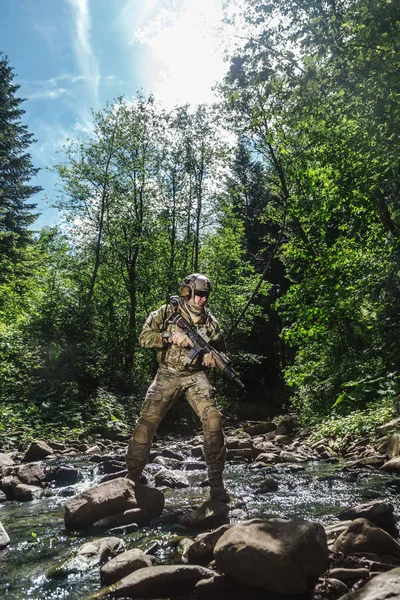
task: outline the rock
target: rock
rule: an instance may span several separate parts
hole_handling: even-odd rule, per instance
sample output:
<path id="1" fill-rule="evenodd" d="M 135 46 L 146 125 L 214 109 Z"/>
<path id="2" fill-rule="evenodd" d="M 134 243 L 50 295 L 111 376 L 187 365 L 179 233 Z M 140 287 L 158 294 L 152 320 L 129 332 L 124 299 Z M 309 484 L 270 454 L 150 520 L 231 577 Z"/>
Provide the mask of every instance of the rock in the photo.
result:
<path id="1" fill-rule="evenodd" d="M 43 496 L 44 490 L 40 487 L 32 485 L 22 484 L 23 483 L 16 485 L 13 491 L 13 499 L 20 501 L 30 501 L 34 500 L 39 499 Z"/>
<path id="2" fill-rule="evenodd" d="M 75 467 L 68 465 L 63 465 L 61 466 L 49 467 L 45 470 L 46 476 L 46 481 L 51 482 L 58 486 L 71 485 L 77 483 L 79 476 L 79 471 Z"/>
<path id="3" fill-rule="evenodd" d="M 204 459 L 204 454 L 203 447 L 201 446 L 194 446 L 196 447 L 192 447 L 190 451 L 192 456 L 196 458 L 200 458 Z"/>
<path id="4" fill-rule="evenodd" d="M 276 435 L 274 439 L 274 440 L 277 444 L 286 445 L 290 444 L 292 441 L 292 437 L 288 435 L 282 434 L 280 435 Z"/>
<path id="5" fill-rule="evenodd" d="M 0 521 L 0 549 L 4 548 L 5 547 L 10 543 L 10 539 L 4 527 Z"/>
<path id="6" fill-rule="evenodd" d="M 280 462 L 280 459 L 278 454 L 270 452 L 263 452 L 257 455 L 257 460 L 268 464 L 269 463 L 275 464 Z"/>
<path id="7" fill-rule="evenodd" d="M 388 456 L 392 458 L 397 457 L 400 455 L 400 434 L 397 433 L 390 436 L 387 442 L 387 444 L 385 452 Z"/>
<path id="8" fill-rule="evenodd" d="M 179 597 L 192 592 L 197 582 L 201 580 L 213 577 L 215 573 L 209 569 L 195 565 L 162 565 L 142 568 L 127 576 L 118 582 L 91 595 L 87 600 L 95 600 L 106 597 L 111 598 L 162 598 Z"/>
<path id="9" fill-rule="evenodd" d="M 375 526 L 379 527 L 395 537 L 398 533 L 396 525 L 396 520 L 394 516 L 394 508 L 392 504 L 382 501 L 373 501 L 373 502 L 362 504 L 342 511 L 336 516 L 341 520 L 353 520 L 359 518 L 369 519 Z"/>
<path id="10" fill-rule="evenodd" d="M 50 441 L 48 443 L 49 447 L 58 452 L 63 452 L 68 449 L 65 443 Z"/>
<path id="11" fill-rule="evenodd" d="M 213 531 L 201 534 L 197 536 L 188 551 L 188 561 L 192 564 L 206 565 L 213 560 L 213 551 L 216 543 L 219 539 L 231 526 L 230 524 L 225 524 Z"/>
<path id="12" fill-rule="evenodd" d="M 125 528 L 135 524 L 137 529 L 138 524 L 143 525 L 148 524 L 150 520 L 148 512 L 145 508 L 136 507 L 117 514 L 105 517 L 96 522 L 96 526 L 101 528 L 105 527 L 109 529 L 107 530 Z"/>
<path id="13" fill-rule="evenodd" d="M 234 525 L 221 536 L 213 550 L 217 569 L 230 576 L 241 583 L 250 584 L 263 589 L 283 594 L 298 594 L 308 592 L 319 575 L 326 569 L 328 562 L 328 551 L 325 533 L 321 525 L 304 521 L 296 521 L 281 519 L 254 519 Z"/>
<path id="14" fill-rule="evenodd" d="M 155 474 L 155 483 L 157 487 L 166 486 L 174 489 L 185 488 L 189 487 L 190 485 L 186 475 L 178 471 L 164 470 L 164 469 Z"/>
<path id="15" fill-rule="evenodd" d="M 225 503 L 212 499 L 205 502 L 197 509 L 181 517 L 179 522 L 183 525 L 187 527 L 202 528 L 206 529 L 216 527 L 229 522 L 228 516 L 229 508 Z"/>
<path id="16" fill-rule="evenodd" d="M 188 564 L 188 555 L 189 549 L 194 542 L 191 538 L 187 537 L 183 537 L 179 542 L 178 546 L 176 548 L 173 556 L 174 560 L 173 559 L 174 564 Z"/>
<path id="17" fill-rule="evenodd" d="M 297 454 L 293 452 L 285 451 L 281 451 L 279 455 L 279 457 L 282 462 L 289 463 L 296 463 L 301 462 L 301 460 Z"/>
<path id="18" fill-rule="evenodd" d="M 247 460 L 252 460 L 253 456 L 253 453 L 252 448 L 243 448 L 241 449 L 237 449 L 227 450 L 226 455 L 226 460 L 233 460 L 237 458 L 241 458 Z"/>
<path id="19" fill-rule="evenodd" d="M 128 479 L 121 479 L 106 482 L 83 492 L 67 500 L 65 507 L 65 527 L 70 530 L 78 530 L 83 529 L 101 519 L 105 517 L 112 516 L 134 508 L 142 508 L 147 510 L 150 520 L 160 515 L 164 506 L 164 496 L 159 490 L 134 483 Z"/>
<path id="20" fill-rule="evenodd" d="M 161 455 L 162 456 L 167 458 L 171 458 L 179 461 L 183 463 L 184 459 L 183 455 L 177 452 L 171 450 L 167 448 L 166 448 L 162 450 Z"/>
<path id="21" fill-rule="evenodd" d="M 396 418 L 385 424 L 376 427 L 376 431 L 378 435 L 384 435 L 397 429 L 399 429 L 400 431 L 400 418 Z"/>
<path id="22" fill-rule="evenodd" d="M 385 531 L 366 519 L 358 518 L 351 522 L 347 529 L 337 538 L 332 547 L 332 552 L 342 552 L 346 555 L 362 552 L 369 552 L 384 555 L 400 556 L 400 545 Z"/>
<path id="23" fill-rule="evenodd" d="M 42 487 L 42 483 L 46 477 L 45 472 L 41 465 L 37 463 L 27 463 L 29 464 L 19 466 L 14 470 L 15 474 L 22 483 L 29 485 Z"/>
<path id="24" fill-rule="evenodd" d="M 276 424 L 272 422 L 262 422 L 260 423 L 243 427 L 243 431 L 253 436 L 254 435 L 261 435 L 276 430 L 277 428 Z"/>
<path id="25" fill-rule="evenodd" d="M 154 459 L 153 463 L 159 465 L 160 465 L 167 469 L 177 470 L 181 469 L 183 465 L 182 461 L 176 460 L 176 459 L 159 456 L 158 456 Z"/>
<path id="26" fill-rule="evenodd" d="M 274 492 L 278 490 L 279 485 L 277 481 L 271 478 L 267 478 L 255 489 L 255 494 L 261 494 Z"/>
<path id="27" fill-rule="evenodd" d="M 6 496 L 9 500 L 13 499 L 13 491 L 15 487 L 21 483 L 19 479 L 14 475 L 9 475 L 11 476 L 2 477 L 0 480 L 0 489 Z"/>
<path id="28" fill-rule="evenodd" d="M 232 519 L 236 520 L 237 521 L 242 521 L 248 519 L 248 515 L 243 509 L 237 508 L 235 509 L 233 509 L 230 514 L 231 514 Z"/>
<path id="29" fill-rule="evenodd" d="M 195 589 L 196 595 L 196 600 L 289 600 L 287 596 L 279 596 L 279 599 L 275 595 L 266 597 L 265 590 L 258 589 L 249 585 L 241 584 L 226 575 L 219 574 L 215 574 L 212 578 L 200 580 L 196 585 Z M 302 596 L 295 595 L 292 600 L 304 600 Z"/>
<path id="30" fill-rule="evenodd" d="M 340 534 L 347 530 L 348 526 L 353 522 L 350 520 L 344 521 L 339 523 L 335 523 L 327 525 L 324 527 L 328 542 L 328 546 L 332 545 L 337 538 Z"/>
<path id="31" fill-rule="evenodd" d="M 382 470 L 388 472 L 400 473 L 400 457 L 395 457 L 393 458 L 392 458 L 388 461 L 384 463 L 381 467 Z"/>
<path id="32" fill-rule="evenodd" d="M 67 576 L 73 573 L 82 573 L 104 562 L 123 550 L 125 546 L 124 542 L 119 538 L 110 536 L 88 542 L 81 546 L 75 556 L 69 559 L 62 564 L 50 569 L 47 574 L 48 578 Z"/>
<path id="33" fill-rule="evenodd" d="M 364 578 L 368 578 L 370 573 L 367 568 L 334 568 L 329 571 L 330 577 L 332 577 L 343 582 L 350 581 L 356 581 Z"/>
<path id="34" fill-rule="evenodd" d="M 11 454 L 7 453 L 0 453 L 0 470 L 5 467 L 10 467 L 14 465 L 15 464 L 11 456 Z"/>
<path id="35" fill-rule="evenodd" d="M 338 600 L 342 598 L 343 594 L 346 594 L 349 590 L 346 584 L 339 580 L 331 577 L 328 577 L 323 579 L 315 588 L 314 592 L 313 597 L 318 598 L 323 598 L 323 600 Z"/>
<path id="36" fill-rule="evenodd" d="M 230 450 L 233 449 L 252 449 L 253 445 L 251 439 L 245 439 L 234 437 L 227 437 L 226 442 L 226 448 Z"/>
<path id="37" fill-rule="evenodd" d="M 54 450 L 44 441 L 33 441 L 30 446 L 26 452 L 23 458 L 23 462 L 34 462 L 42 460 L 49 456 L 54 454 Z"/>
<path id="38" fill-rule="evenodd" d="M 400 568 L 396 568 L 376 576 L 364 586 L 362 588 L 344 595 L 340 600 L 400 600 Z"/>
<path id="39" fill-rule="evenodd" d="M 184 463 L 184 471 L 202 470 L 202 471 L 207 469 L 207 465 L 206 465 L 205 461 L 188 461 Z"/>
<path id="40" fill-rule="evenodd" d="M 89 455 L 96 455 L 101 452 L 101 450 L 100 446 L 96 444 L 88 448 L 84 451 L 84 454 Z"/>
<path id="41" fill-rule="evenodd" d="M 6 494 L 2 491 L 0 491 L 0 502 L 4 502 L 8 499 L 7 498 Z"/>
<path id="42" fill-rule="evenodd" d="M 103 585 L 109 585 L 118 581 L 137 570 L 146 567 L 152 566 L 152 562 L 151 558 L 138 548 L 135 548 L 118 555 L 102 566 L 100 572 L 100 578 Z"/>

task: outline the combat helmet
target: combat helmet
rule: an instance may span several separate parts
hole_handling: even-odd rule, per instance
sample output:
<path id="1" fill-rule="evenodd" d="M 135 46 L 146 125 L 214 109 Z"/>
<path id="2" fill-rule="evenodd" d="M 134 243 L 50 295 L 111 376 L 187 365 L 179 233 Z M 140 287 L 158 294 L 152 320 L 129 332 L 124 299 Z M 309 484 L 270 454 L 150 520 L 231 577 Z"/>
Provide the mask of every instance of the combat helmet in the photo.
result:
<path id="1" fill-rule="evenodd" d="M 205 276 L 201 274 L 195 273 L 187 276 L 180 284 L 180 295 L 188 300 L 193 297 L 196 291 L 208 294 L 212 291 L 212 285 L 210 280 Z"/>

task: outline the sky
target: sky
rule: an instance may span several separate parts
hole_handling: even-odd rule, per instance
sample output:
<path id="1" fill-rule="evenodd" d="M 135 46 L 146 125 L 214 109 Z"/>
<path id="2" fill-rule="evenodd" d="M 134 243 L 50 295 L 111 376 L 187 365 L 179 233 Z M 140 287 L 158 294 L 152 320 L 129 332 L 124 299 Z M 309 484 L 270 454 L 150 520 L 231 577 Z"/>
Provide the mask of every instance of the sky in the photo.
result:
<path id="1" fill-rule="evenodd" d="M 167 107 L 184 103 L 196 104 L 215 100 L 214 84 L 222 79 L 228 67 L 224 59 L 224 50 L 230 33 L 222 21 L 224 0 L 0 0 L 0 50 L 6 54 L 15 74 L 14 83 L 20 85 L 18 97 L 26 99 L 22 106 L 26 112 L 22 119 L 37 141 L 30 148 L 33 165 L 42 169 L 30 183 L 43 186 L 43 191 L 32 198 L 41 214 L 33 225 L 34 230 L 60 221 L 60 213 L 50 206 L 56 195 L 57 175 L 48 169 L 62 158 L 62 148 L 67 138 L 76 138 L 89 134 L 91 129 L 91 109 L 102 109 L 108 101 L 123 95 L 131 99 L 138 90 L 154 94 L 156 99 Z"/>

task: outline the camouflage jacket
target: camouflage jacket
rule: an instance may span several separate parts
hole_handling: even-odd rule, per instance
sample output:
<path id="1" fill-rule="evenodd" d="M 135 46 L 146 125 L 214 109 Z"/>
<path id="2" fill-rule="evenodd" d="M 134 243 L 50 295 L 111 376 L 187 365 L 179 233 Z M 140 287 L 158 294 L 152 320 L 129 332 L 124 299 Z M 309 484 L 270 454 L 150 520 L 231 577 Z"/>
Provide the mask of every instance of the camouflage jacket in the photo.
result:
<path id="1" fill-rule="evenodd" d="M 162 306 L 157 310 L 151 313 L 146 320 L 139 338 L 140 345 L 144 348 L 154 348 L 157 352 L 157 360 L 159 364 L 165 365 L 176 370 L 197 370 L 206 369 L 202 365 L 202 356 L 188 365 L 185 365 L 184 360 L 189 350 L 186 348 L 181 348 L 176 345 L 164 342 L 162 336 L 162 332 L 170 332 L 181 331 L 179 327 L 173 324 L 168 323 L 169 317 L 175 313 L 175 309 L 172 304 Z M 208 309 L 204 309 L 204 316 L 197 325 L 192 325 L 195 329 L 205 328 L 209 343 L 218 350 L 224 350 L 225 346 L 222 333 L 218 323 L 216 319 Z M 183 313 L 183 317 L 187 319 L 187 315 Z M 179 306 L 177 311 L 181 313 Z"/>

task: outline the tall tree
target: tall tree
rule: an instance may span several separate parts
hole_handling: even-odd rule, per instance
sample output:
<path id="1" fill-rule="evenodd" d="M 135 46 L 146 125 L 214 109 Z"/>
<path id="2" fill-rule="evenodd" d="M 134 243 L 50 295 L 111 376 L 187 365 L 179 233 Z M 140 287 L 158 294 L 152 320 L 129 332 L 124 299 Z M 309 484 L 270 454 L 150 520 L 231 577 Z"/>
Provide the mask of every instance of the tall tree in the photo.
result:
<path id="1" fill-rule="evenodd" d="M 27 126 L 22 123 L 21 118 L 25 111 L 21 107 L 22 100 L 16 94 L 20 86 L 14 83 L 14 74 L 5 55 L 0 52 L 0 281 L 8 280 L 7 274 L 21 258 L 21 252 L 32 240 L 32 235 L 29 228 L 37 216 L 31 212 L 35 209 L 36 204 L 28 203 L 29 198 L 41 190 L 40 186 L 29 185 L 29 181 L 37 174 L 38 169 L 33 166 L 31 157 L 27 150 L 34 141 L 33 134 L 28 132 Z"/>

